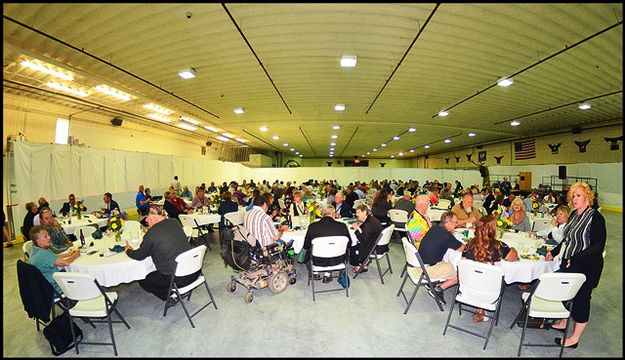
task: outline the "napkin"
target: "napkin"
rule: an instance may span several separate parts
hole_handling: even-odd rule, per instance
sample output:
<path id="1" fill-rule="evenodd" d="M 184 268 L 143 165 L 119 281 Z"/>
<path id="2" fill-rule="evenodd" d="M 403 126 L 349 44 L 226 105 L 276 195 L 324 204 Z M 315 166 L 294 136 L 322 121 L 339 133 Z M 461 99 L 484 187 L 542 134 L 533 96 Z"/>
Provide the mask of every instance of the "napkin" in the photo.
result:
<path id="1" fill-rule="evenodd" d="M 92 237 L 95 239 L 102 239 L 103 236 L 101 231 L 99 230 L 97 230 L 92 233 Z"/>
<path id="2" fill-rule="evenodd" d="M 548 239 L 545 243 L 545 244 L 550 245 L 557 246 L 558 244 L 558 242 L 556 240 L 552 239 Z"/>
<path id="3" fill-rule="evenodd" d="M 108 249 L 111 251 L 117 253 L 123 252 L 125 248 L 120 245 L 116 245 L 113 247 Z"/>
<path id="4" fill-rule="evenodd" d="M 537 254 L 544 256 L 546 256 L 547 252 L 547 250 L 545 246 L 543 246 L 539 248 L 536 251 Z"/>

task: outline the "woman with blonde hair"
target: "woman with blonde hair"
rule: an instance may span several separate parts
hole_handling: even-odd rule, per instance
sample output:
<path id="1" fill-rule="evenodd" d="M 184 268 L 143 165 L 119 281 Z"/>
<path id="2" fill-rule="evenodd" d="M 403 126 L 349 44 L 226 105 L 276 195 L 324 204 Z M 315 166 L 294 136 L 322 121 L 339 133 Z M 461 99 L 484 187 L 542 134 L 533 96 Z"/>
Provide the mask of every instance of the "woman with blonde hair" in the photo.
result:
<path id="1" fill-rule="evenodd" d="M 513 222 L 512 229 L 519 231 L 526 232 L 531 231 L 531 226 L 522 201 L 518 196 L 512 201 L 511 206 L 512 212 L 509 219 Z"/>
<path id="2" fill-rule="evenodd" d="M 506 244 L 496 239 L 496 217 L 488 215 L 479 219 L 476 226 L 475 237 L 468 241 L 462 256 L 467 259 L 490 264 L 503 260 L 508 261 L 514 261 L 518 260 L 518 254 L 515 248 L 511 248 Z M 488 318 L 484 316 L 484 310 L 479 307 L 473 317 L 473 322 L 478 322 L 487 321 Z"/>
<path id="3" fill-rule="evenodd" d="M 590 302 L 593 289 L 598 286 L 604 263 L 603 256 L 606 240 L 606 229 L 605 220 L 601 213 L 591 207 L 595 194 L 587 183 L 577 182 L 569 188 L 567 198 L 573 209 L 563 230 L 564 239 L 555 249 L 547 253 L 545 260 L 550 260 L 555 256 L 561 253 L 561 263 L 558 272 L 577 273 L 582 273 L 586 276 L 586 280 L 578 291 L 573 300 L 573 307 L 571 315 L 574 322 L 573 332 L 564 342 L 565 347 L 576 348 L 580 338 L 588 323 L 590 312 Z M 562 319 L 551 328 L 564 332 L 567 327 L 567 319 Z M 555 338 L 555 343 L 561 345 L 562 338 Z"/>

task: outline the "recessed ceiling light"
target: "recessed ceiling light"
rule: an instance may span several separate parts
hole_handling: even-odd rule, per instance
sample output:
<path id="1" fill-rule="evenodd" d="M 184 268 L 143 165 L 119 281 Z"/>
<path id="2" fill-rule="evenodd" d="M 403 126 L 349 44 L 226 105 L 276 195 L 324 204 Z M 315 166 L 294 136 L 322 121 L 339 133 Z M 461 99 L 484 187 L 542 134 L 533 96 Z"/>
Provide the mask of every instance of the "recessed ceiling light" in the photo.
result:
<path id="1" fill-rule="evenodd" d="M 512 126 L 519 126 L 521 123 L 518 121 L 514 120 L 509 124 Z"/>
<path id="2" fill-rule="evenodd" d="M 330 154 L 329 157 L 333 157 L 335 155 Z"/>
<path id="3" fill-rule="evenodd" d="M 188 79 L 195 78 L 196 76 L 196 72 L 194 68 L 188 68 L 190 69 L 186 69 L 179 72 L 179 76 L 184 79 Z"/>
<path id="4" fill-rule="evenodd" d="M 355 67 L 357 64 L 357 56 L 353 55 L 342 55 L 340 61 L 340 66 L 343 67 Z"/>
<path id="5" fill-rule="evenodd" d="M 368 152 L 365 154 L 369 155 L 372 153 Z"/>
<path id="6" fill-rule="evenodd" d="M 334 148 L 330 148 L 330 151 L 334 151 L 336 149 Z"/>
<path id="7" fill-rule="evenodd" d="M 396 141 L 400 139 L 400 137 L 398 136 L 394 136 L 393 139 L 394 140 Z"/>
<path id="8" fill-rule="evenodd" d="M 412 127 L 407 130 L 410 132 L 415 132 L 416 130 L 416 128 L 412 128 Z"/>
<path id="9" fill-rule="evenodd" d="M 386 143 L 382 143 L 381 146 L 382 147 L 386 147 Z"/>
<path id="10" fill-rule="evenodd" d="M 398 154 L 399 156 L 403 156 L 405 154 L 403 152 L 399 152 Z"/>
<path id="11" fill-rule="evenodd" d="M 332 129 L 333 128 L 335 130 L 337 130 L 341 128 L 341 126 L 339 125 L 333 125 Z"/>
<path id="12" fill-rule="evenodd" d="M 213 132 L 217 132 L 219 131 L 215 128 L 210 126 L 204 126 L 205 129 L 210 131 Z"/>
<path id="13" fill-rule="evenodd" d="M 234 113 L 239 114 L 243 114 L 245 112 L 244 109 L 245 108 L 235 108 L 233 111 Z"/>
<path id="14" fill-rule="evenodd" d="M 449 115 L 450 114 L 446 111 L 440 111 L 438 114 L 438 116 L 444 117 Z"/>
<path id="15" fill-rule="evenodd" d="M 296 155 L 299 155 L 301 153 L 297 152 L 296 151 Z"/>
<path id="16" fill-rule="evenodd" d="M 331 142 L 330 145 L 331 146 L 336 146 L 336 143 L 335 142 Z"/>
<path id="17" fill-rule="evenodd" d="M 476 135 L 477 134 L 473 132 L 469 132 L 468 135 L 470 137 L 475 137 Z"/>
<path id="18" fill-rule="evenodd" d="M 430 147 L 430 145 L 426 145 L 428 144 L 424 145 L 425 150 L 426 149 L 429 149 Z"/>
<path id="19" fill-rule="evenodd" d="M 269 129 L 265 126 L 263 126 L 258 129 L 263 132 L 269 131 L 267 130 Z"/>
<path id="20" fill-rule="evenodd" d="M 331 137 L 332 139 L 336 139 L 339 137 L 336 135 L 332 135 Z"/>
<path id="21" fill-rule="evenodd" d="M 147 116 L 156 120 L 167 123 L 171 122 L 171 119 L 168 117 L 164 116 L 160 114 L 155 113 L 151 113 L 147 115 Z"/>
<path id="22" fill-rule="evenodd" d="M 287 143 L 283 143 L 284 148 L 285 147 L 288 147 L 290 145 Z"/>
<path id="23" fill-rule="evenodd" d="M 375 152 L 379 149 L 376 148 L 373 148 L 372 151 Z"/>
<path id="24" fill-rule="evenodd" d="M 183 122 L 179 122 L 181 123 L 175 124 L 179 127 L 186 130 L 192 131 L 196 131 L 197 129 L 197 127 Z"/>
<path id="25" fill-rule="evenodd" d="M 296 150 L 294 148 L 290 148 L 290 152 L 291 150 L 292 152 Z"/>
<path id="26" fill-rule="evenodd" d="M 160 113 L 165 115 L 169 115 L 173 113 L 173 111 L 162 107 L 152 103 L 147 103 L 149 104 L 145 104 L 144 107 L 151 110 L 156 111 Z"/>
<path id="27" fill-rule="evenodd" d="M 300 154 L 299 157 L 302 158 L 303 156 L 304 155 Z"/>
<path id="28" fill-rule="evenodd" d="M 226 142 L 230 141 L 229 140 L 229 139 L 222 136 L 217 136 L 216 138 L 219 140 Z"/>
<path id="29" fill-rule="evenodd" d="M 200 122 L 194 119 L 183 116 L 181 116 L 178 118 L 182 121 L 195 125 L 199 125 Z"/>
<path id="30" fill-rule="evenodd" d="M 408 150 L 412 153 L 413 153 L 416 151 L 413 149 Z"/>
<path id="31" fill-rule="evenodd" d="M 334 107 L 335 111 L 344 111 L 346 108 L 345 104 L 336 104 Z"/>
<path id="32" fill-rule="evenodd" d="M 499 80 L 497 83 L 497 85 L 503 87 L 507 87 L 513 84 L 514 82 L 512 78 L 506 78 Z"/>
<path id="33" fill-rule="evenodd" d="M 363 158 L 365 158 L 367 156 L 363 154 L 363 155 L 360 156 Z"/>
<path id="34" fill-rule="evenodd" d="M 592 107 L 591 104 L 587 103 L 584 103 L 580 104 L 578 108 L 583 110 L 590 109 Z"/>
<path id="35" fill-rule="evenodd" d="M 395 158 L 395 155 L 390 155 L 390 158 Z"/>
<path id="36" fill-rule="evenodd" d="M 445 139 L 444 142 L 447 143 L 451 143 L 451 139 Z"/>
<path id="37" fill-rule="evenodd" d="M 68 81 L 73 81 L 74 77 L 70 74 L 52 68 L 52 65 L 45 64 L 41 64 L 37 62 L 26 60 L 21 62 L 22 65 L 30 68 L 62 79 Z"/>
<path id="38" fill-rule="evenodd" d="M 275 135 L 271 138 L 274 140 L 279 140 L 280 139 L 279 136 Z"/>

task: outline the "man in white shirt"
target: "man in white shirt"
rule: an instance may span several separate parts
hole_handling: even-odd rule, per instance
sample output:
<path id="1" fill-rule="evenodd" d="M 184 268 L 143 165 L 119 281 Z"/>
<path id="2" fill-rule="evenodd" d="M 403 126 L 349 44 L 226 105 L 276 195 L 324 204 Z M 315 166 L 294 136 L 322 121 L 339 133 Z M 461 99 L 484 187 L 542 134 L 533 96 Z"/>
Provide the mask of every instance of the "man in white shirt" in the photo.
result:
<path id="1" fill-rule="evenodd" d="M 178 193 L 182 192 L 181 191 L 181 185 L 179 181 L 178 180 L 178 176 L 174 176 L 174 181 L 172 181 L 171 186 L 173 186 L 174 190 L 179 192 Z"/>
<path id="2" fill-rule="evenodd" d="M 276 242 L 281 237 L 283 232 L 288 230 L 288 226 L 284 225 L 278 230 L 274 227 L 270 217 L 267 215 L 268 207 L 268 200 L 266 195 L 261 195 L 254 200 L 252 209 L 248 212 L 246 214 L 244 218 L 244 225 L 248 230 L 257 240 L 261 247 L 264 247 Z"/>

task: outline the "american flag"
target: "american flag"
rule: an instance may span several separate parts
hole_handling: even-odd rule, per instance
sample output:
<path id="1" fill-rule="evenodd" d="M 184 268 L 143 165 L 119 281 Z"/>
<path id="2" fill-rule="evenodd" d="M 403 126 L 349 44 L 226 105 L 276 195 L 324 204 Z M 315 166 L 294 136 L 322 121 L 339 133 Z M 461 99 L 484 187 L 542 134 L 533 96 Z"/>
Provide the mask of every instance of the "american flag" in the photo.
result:
<path id="1" fill-rule="evenodd" d="M 515 160 L 522 160 L 535 158 L 536 156 L 535 139 L 530 139 L 532 140 L 528 140 L 520 142 L 514 142 L 515 156 Z"/>

